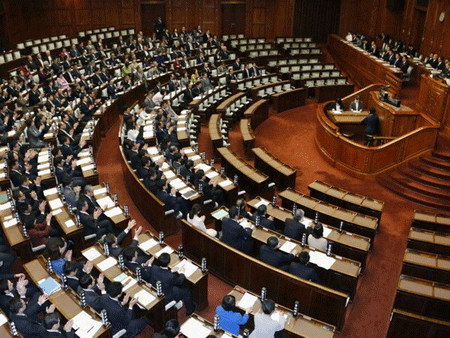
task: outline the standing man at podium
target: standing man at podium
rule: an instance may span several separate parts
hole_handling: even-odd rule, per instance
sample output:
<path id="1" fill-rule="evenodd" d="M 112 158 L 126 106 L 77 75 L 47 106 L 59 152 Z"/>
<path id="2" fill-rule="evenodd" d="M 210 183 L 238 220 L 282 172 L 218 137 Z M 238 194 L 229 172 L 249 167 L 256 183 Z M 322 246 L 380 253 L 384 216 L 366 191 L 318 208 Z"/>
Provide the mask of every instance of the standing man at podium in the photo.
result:
<path id="1" fill-rule="evenodd" d="M 364 106 L 362 101 L 360 99 L 359 94 L 352 103 L 351 101 L 350 108 L 352 112 L 356 112 L 358 113 L 362 111 Z"/>

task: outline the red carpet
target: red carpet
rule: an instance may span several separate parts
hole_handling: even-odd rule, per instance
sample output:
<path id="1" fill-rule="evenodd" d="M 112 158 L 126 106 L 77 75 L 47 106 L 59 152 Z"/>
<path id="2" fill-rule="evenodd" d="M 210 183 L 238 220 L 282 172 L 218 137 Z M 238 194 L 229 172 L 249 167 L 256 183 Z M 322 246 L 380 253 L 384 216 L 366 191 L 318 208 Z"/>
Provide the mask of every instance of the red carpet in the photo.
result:
<path id="1" fill-rule="evenodd" d="M 406 240 L 414 209 L 427 209 L 410 202 L 406 201 L 384 189 L 375 182 L 361 181 L 337 170 L 331 166 L 323 159 L 315 145 L 314 140 L 316 125 L 315 115 L 317 104 L 309 101 L 307 106 L 296 109 L 277 115 L 272 115 L 255 130 L 256 146 L 263 146 L 276 157 L 297 169 L 297 179 L 296 190 L 308 194 L 307 184 L 318 179 L 357 193 L 383 200 L 385 205 L 381 222 L 364 275 L 360 277 L 360 284 L 355 298 L 349 309 L 349 313 L 343 332 L 339 337 L 358 338 L 380 338 L 386 335 L 402 259 L 406 245 Z M 97 160 L 101 181 L 109 181 L 112 192 L 117 192 L 121 203 L 129 205 L 131 216 L 147 229 L 154 231 L 141 215 L 133 203 L 123 183 L 117 134 L 119 126 L 119 121 L 111 129 L 102 143 Z M 233 288 L 210 274 L 209 281 L 209 307 L 198 314 L 212 321 L 215 307 L 220 303 L 223 296 Z M 233 149 L 245 158 L 238 124 L 231 129 L 229 139 Z M 200 151 L 206 151 L 208 159 L 212 157 L 212 148 L 207 127 L 203 126 L 199 137 Z M 416 92 L 413 88 L 405 90 L 404 102 L 413 101 Z M 175 247 L 181 242 L 181 235 L 175 235 L 166 240 Z M 182 315 L 180 310 L 180 320 L 183 320 Z"/>

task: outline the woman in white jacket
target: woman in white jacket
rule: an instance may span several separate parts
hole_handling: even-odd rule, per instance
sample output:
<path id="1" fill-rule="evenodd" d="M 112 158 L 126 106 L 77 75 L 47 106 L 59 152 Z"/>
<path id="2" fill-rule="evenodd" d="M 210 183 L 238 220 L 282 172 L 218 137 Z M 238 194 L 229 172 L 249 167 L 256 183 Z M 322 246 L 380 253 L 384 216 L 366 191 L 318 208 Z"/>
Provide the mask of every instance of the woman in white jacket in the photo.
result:
<path id="1" fill-rule="evenodd" d="M 201 211 L 201 206 L 198 204 L 194 204 L 192 207 L 191 211 L 188 213 L 187 217 L 187 221 L 199 229 L 214 237 L 218 236 L 217 235 L 217 231 L 213 229 L 207 229 L 204 223 L 205 219 L 205 216 L 199 216 L 199 215 Z"/>

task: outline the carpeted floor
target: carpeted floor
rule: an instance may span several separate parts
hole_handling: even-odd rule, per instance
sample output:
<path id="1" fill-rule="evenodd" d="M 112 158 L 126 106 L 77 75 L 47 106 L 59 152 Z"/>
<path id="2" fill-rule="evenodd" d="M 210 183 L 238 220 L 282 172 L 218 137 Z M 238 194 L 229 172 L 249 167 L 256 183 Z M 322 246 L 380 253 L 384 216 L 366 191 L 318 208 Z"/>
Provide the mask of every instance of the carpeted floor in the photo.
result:
<path id="1" fill-rule="evenodd" d="M 323 159 L 315 145 L 314 140 L 316 125 L 315 111 L 318 105 L 309 100 L 306 106 L 276 115 L 272 115 L 254 131 L 256 138 L 256 146 L 262 146 L 279 159 L 297 169 L 296 189 L 301 192 L 308 193 L 307 185 L 317 179 L 321 180 L 348 190 L 385 201 L 385 206 L 380 226 L 364 274 L 360 278 L 357 294 L 350 306 L 345 326 L 339 337 L 354 338 L 380 338 L 386 335 L 397 283 L 401 267 L 401 263 L 406 245 L 406 240 L 414 209 L 425 208 L 396 196 L 374 182 L 358 180 L 334 168 Z M 123 183 L 117 134 L 120 122 L 117 122 L 107 134 L 101 145 L 97 161 L 101 181 L 110 183 L 111 191 L 117 192 L 121 203 L 128 204 L 132 216 L 146 229 L 154 231 L 135 207 Z M 232 287 L 210 274 L 209 285 L 209 306 L 198 314 L 210 320 L 213 319 L 215 307 L 219 304 L 222 298 Z M 229 138 L 232 149 L 245 158 L 239 126 L 235 125 L 230 132 Z M 213 156 L 212 145 L 209 139 L 208 128 L 203 126 L 199 137 L 200 151 L 206 151 L 208 160 Z M 405 90 L 404 103 L 412 105 L 417 91 L 416 87 Z M 175 247 L 181 242 L 181 234 L 168 237 L 167 242 Z M 184 315 L 180 313 L 180 321 L 184 320 Z"/>

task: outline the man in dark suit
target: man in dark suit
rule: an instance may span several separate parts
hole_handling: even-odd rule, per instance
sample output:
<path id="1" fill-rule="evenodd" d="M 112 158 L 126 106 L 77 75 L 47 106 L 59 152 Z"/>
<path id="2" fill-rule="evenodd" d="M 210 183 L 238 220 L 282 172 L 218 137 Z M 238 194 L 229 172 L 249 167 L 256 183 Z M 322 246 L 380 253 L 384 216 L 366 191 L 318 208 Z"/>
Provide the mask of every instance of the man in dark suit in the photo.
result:
<path id="1" fill-rule="evenodd" d="M 104 239 L 103 243 L 107 244 L 109 248 L 109 251 L 111 255 L 117 258 L 122 253 L 123 249 L 120 245 L 126 238 L 131 229 L 136 225 L 136 220 L 133 219 L 128 222 L 127 228 L 120 233 L 117 237 L 112 233 L 107 234 Z M 138 237 L 142 230 L 142 227 L 138 227 L 140 228 L 136 229 L 130 246 L 137 247 L 138 243 Z"/>
<path id="2" fill-rule="evenodd" d="M 85 274 L 80 278 L 79 283 L 79 287 L 77 291 L 80 294 L 82 290 L 85 295 L 86 303 L 99 313 L 103 310 L 101 300 L 102 296 L 106 294 L 105 287 L 104 282 L 103 284 L 104 276 L 100 274 L 97 281 L 89 274 Z"/>
<path id="3" fill-rule="evenodd" d="M 362 101 L 361 101 L 359 96 L 356 96 L 354 101 L 350 103 L 350 109 L 354 112 L 361 112 L 363 109 L 364 105 Z"/>
<path id="4" fill-rule="evenodd" d="M 369 51 L 371 55 L 376 56 L 374 57 L 379 57 L 380 55 L 379 51 L 376 45 L 375 41 L 372 41 L 371 47 Z"/>
<path id="5" fill-rule="evenodd" d="M 188 87 L 184 92 L 184 102 L 186 106 L 189 106 L 189 104 L 193 99 L 194 95 L 193 97 L 192 83 L 189 83 Z"/>
<path id="6" fill-rule="evenodd" d="M 186 201 L 181 198 L 182 197 L 176 198 L 176 192 L 174 188 L 169 189 L 169 181 L 161 179 L 157 183 L 159 189 L 156 196 L 161 202 L 165 204 L 165 209 L 166 211 L 170 210 L 174 210 L 176 218 L 180 218 L 187 214 L 189 208 Z"/>
<path id="7" fill-rule="evenodd" d="M 259 217 L 259 225 L 261 225 L 261 226 L 275 231 L 276 229 L 273 222 L 273 217 L 271 216 L 267 217 L 267 209 L 266 205 L 260 205 L 257 209 L 252 218 L 256 223 L 257 217 Z"/>
<path id="8" fill-rule="evenodd" d="M 194 312 L 195 308 L 190 291 L 181 287 L 186 279 L 185 275 L 183 273 L 185 268 L 182 268 L 176 272 L 172 272 L 168 267 L 171 259 L 169 253 L 163 253 L 158 257 L 157 264 L 152 265 L 151 278 L 151 285 L 156 286 L 157 281 L 160 281 L 162 285 L 162 290 L 165 296 L 165 300 L 166 304 L 174 300 L 177 302 L 181 300 L 183 301 L 186 307 L 186 315 L 188 316 Z"/>
<path id="9" fill-rule="evenodd" d="M 289 273 L 293 274 L 303 279 L 305 279 L 316 283 L 320 283 L 320 281 L 314 268 L 307 266 L 310 257 L 308 252 L 304 251 L 300 253 L 299 258 L 299 263 L 295 262 L 292 262 L 289 267 Z"/>
<path id="10" fill-rule="evenodd" d="M 119 282 L 111 282 L 106 288 L 108 296 L 100 298 L 102 306 L 107 312 L 108 318 L 112 325 L 112 333 L 113 335 L 124 329 L 127 331 L 126 336 L 129 337 L 134 337 L 144 330 L 147 324 L 143 318 L 139 319 L 136 319 L 135 314 L 132 307 L 137 303 L 137 299 L 133 297 L 130 301 L 130 296 L 128 293 L 124 296 L 122 301 L 119 300 L 122 294 L 122 284 Z"/>
<path id="11" fill-rule="evenodd" d="M 238 212 L 237 208 L 234 206 L 229 209 L 229 218 L 224 218 L 222 221 L 222 234 L 221 241 L 230 246 L 247 254 L 251 254 L 253 247 L 253 240 L 251 236 L 252 231 L 249 227 L 245 229 L 237 222 Z"/>
<path id="12" fill-rule="evenodd" d="M 260 260 L 270 265 L 283 270 L 286 271 L 288 270 L 288 266 L 285 265 L 288 264 L 294 259 L 297 253 L 298 252 L 294 250 L 292 254 L 285 253 L 279 250 L 281 246 L 276 236 L 272 236 L 267 239 L 267 245 L 262 245 L 260 249 L 260 253 L 259 254 Z"/>
<path id="13" fill-rule="evenodd" d="M 377 115 L 375 114 L 376 112 L 374 107 L 371 107 L 369 111 L 369 116 L 366 117 L 361 123 L 366 125 L 365 132 L 366 135 L 374 135 L 378 134 L 379 126 L 379 119 Z"/>
<path id="14" fill-rule="evenodd" d="M 109 84 L 107 88 L 107 94 L 109 99 L 116 99 L 117 97 L 116 93 L 116 89 L 114 85 L 114 79 L 110 79 L 109 82 Z"/>
<path id="15" fill-rule="evenodd" d="M 70 338 L 74 337 L 74 332 L 72 332 L 73 321 L 71 320 L 67 321 L 63 328 L 61 328 L 60 317 L 59 313 L 55 312 L 45 315 L 43 323 L 44 329 L 42 337 L 49 338 Z"/>
<path id="16" fill-rule="evenodd" d="M 43 304 L 48 300 L 48 295 L 41 295 L 37 301 L 29 302 L 27 305 L 24 300 L 20 298 L 14 298 L 10 300 L 9 304 L 9 308 L 10 312 L 9 319 L 15 323 L 17 331 L 22 334 L 23 338 L 33 338 L 40 337 L 44 329 L 41 323 L 37 318 L 37 314 L 42 311 Z M 50 313 L 54 311 L 55 307 L 52 305 L 46 309 L 46 313 Z"/>
<path id="17" fill-rule="evenodd" d="M 152 257 L 143 263 L 139 263 L 139 255 L 135 245 L 130 245 L 122 251 L 123 256 L 125 259 L 125 264 L 129 270 L 136 274 L 137 268 L 141 268 L 141 275 L 144 280 L 148 282 L 151 282 L 152 271 L 151 266 L 154 260 L 154 257 Z"/>
<path id="18" fill-rule="evenodd" d="M 246 64 L 244 69 L 242 73 L 244 79 L 251 77 L 252 75 L 250 67 L 250 64 Z"/>
<path id="19" fill-rule="evenodd" d="M 84 235 L 96 234 L 97 238 L 101 238 L 103 235 L 114 232 L 111 223 L 108 219 L 99 220 L 99 218 L 103 212 L 101 208 L 96 208 L 91 216 L 88 212 L 89 207 L 86 199 L 81 199 L 81 197 L 77 203 L 78 214 L 80 218 L 80 222 L 84 228 Z"/>
<path id="20" fill-rule="evenodd" d="M 232 68 L 235 71 L 240 71 L 241 69 L 241 67 L 240 58 L 236 58 L 235 63 L 233 63 Z"/>
<path id="21" fill-rule="evenodd" d="M 308 231 L 303 223 L 301 223 L 302 220 L 304 216 L 304 211 L 300 209 L 297 209 L 293 218 L 286 218 L 285 223 L 284 234 L 288 237 L 296 240 L 301 241 L 304 234 L 308 235 Z"/>

